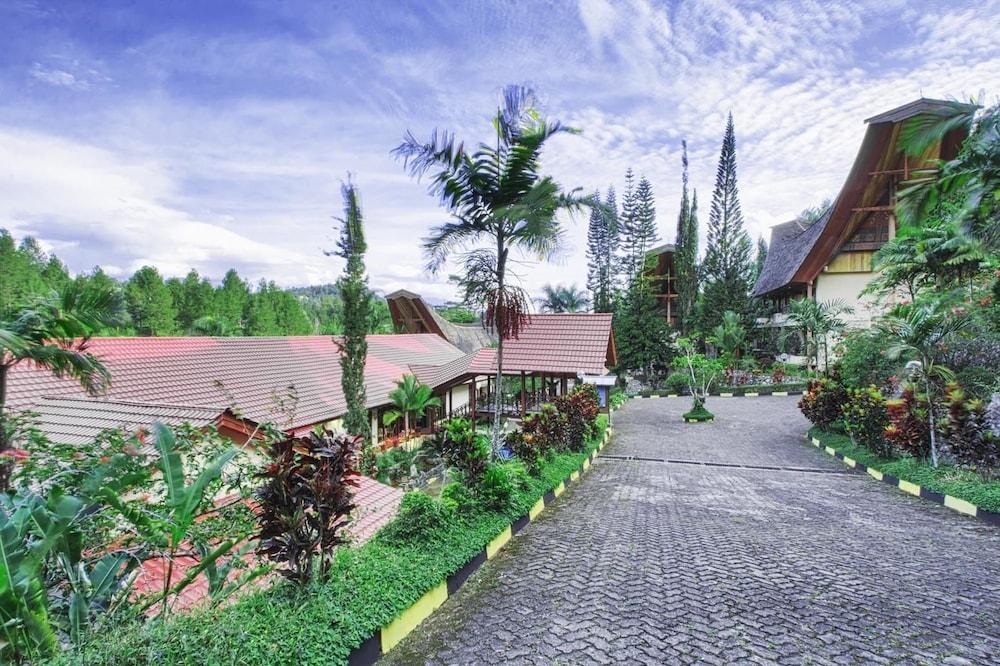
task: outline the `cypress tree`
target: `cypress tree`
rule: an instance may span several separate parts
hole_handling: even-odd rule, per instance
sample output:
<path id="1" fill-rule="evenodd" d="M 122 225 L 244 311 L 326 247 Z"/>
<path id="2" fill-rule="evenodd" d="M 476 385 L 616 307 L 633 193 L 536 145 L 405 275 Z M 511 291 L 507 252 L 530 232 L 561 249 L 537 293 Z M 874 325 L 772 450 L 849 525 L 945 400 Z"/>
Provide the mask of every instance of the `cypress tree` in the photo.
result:
<path id="1" fill-rule="evenodd" d="M 342 374 L 341 382 L 347 405 L 347 412 L 343 421 L 344 429 L 350 434 L 364 438 L 362 457 L 362 471 L 370 473 L 373 462 L 370 425 L 366 404 L 366 393 L 364 381 L 370 308 L 370 293 L 367 286 L 364 257 L 367 247 L 364 235 L 363 222 L 356 186 L 349 182 L 341 186 L 344 203 L 344 217 L 340 219 L 341 232 L 335 254 L 346 260 L 343 274 L 336 284 L 343 304 L 343 319 L 344 331 L 341 340 L 333 339 L 340 349 Z"/>
<path id="2" fill-rule="evenodd" d="M 688 333 L 693 324 L 694 312 L 698 291 L 698 268 L 697 264 L 698 244 L 697 195 L 695 191 L 693 201 L 689 199 L 688 186 L 689 182 L 688 159 L 686 141 L 682 141 L 682 192 L 681 205 L 678 217 L 675 246 L 675 260 L 678 328 L 684 333 Z"/>
<path id="3" fill-rule="evenodd" d="M 749 309 L 749 292 L 753 270 L 751 254 L 752 242 L 746 230 L 739 202 L 737 182 L 734 123 L 730 112 L 722 146 L 709 218 L 708 241 L 703 269 L 705 284 L 702 297 L 701 328 L 706 332 L 721 323 L 723 311 L 731 310 L 743 316 Z"/>

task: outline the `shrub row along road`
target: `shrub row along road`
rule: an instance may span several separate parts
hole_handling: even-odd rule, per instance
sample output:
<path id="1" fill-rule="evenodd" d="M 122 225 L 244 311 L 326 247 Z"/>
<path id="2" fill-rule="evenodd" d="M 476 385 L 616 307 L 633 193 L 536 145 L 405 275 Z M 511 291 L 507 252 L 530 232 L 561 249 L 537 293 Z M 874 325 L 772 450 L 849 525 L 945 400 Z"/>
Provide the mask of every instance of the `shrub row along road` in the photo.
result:
<path id="1" fill-rule="evenodd" d="M 679 421 L 690 402 L 678 399 L 633 400 L 615 415 L 616 437 L 596 466 L 385 659 L 392 664 L 526 663 L 530 664 L 683 663 L 996 663 L 1000 656 L 1000 530 L 907 495 L 848 469 L 802 441 L 807 424 L 795 408 L 795 397 L 710 399 L 708 407 L 718 415 L 716 423 L 691 425 Z"/>

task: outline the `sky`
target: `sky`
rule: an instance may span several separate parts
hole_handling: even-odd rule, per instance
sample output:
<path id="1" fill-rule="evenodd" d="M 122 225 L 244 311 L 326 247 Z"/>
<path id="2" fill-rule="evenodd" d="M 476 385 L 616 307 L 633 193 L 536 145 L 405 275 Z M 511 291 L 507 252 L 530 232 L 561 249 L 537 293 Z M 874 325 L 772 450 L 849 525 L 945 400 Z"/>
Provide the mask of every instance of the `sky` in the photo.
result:
<path id="1" fill-rule="evenodd" d="M 732 111 L 736 126 L 738 182 L 746 226 L 754 238 L 838 192 L 864 135 L 864 119 L 922 96 L 994 103 L 1000 91 L 1000 0 L 797 2 L 531 0 L 283 2 L 0 0 L 0 224 L 16 236 L 32 235 L 77 273 L 98 265 L 121 279 L 147 264 L 172 277 L 194 268 L 216 282 L 230 266 L 254 281 L 267 277 L 286 287 L 335 281 L 343 262 L 323 253 L 334 246 L 341 207 L 340 185 L 349 175 L 360 190 L 370 247 L 367 261 L 371 286 L 386 293 L 404 287 L 438 301 L 456 297 L 446 269 L 428 274 L 419 241 L 447 214 L 390 153 L 410 130 L 420 139 L 441 127 L 472 143 L 489 138 L 489 118 L 504 84 L 523 83 L 536 89 L 546 114 L 582 131 L 553 138 L 543 155 L 542 169 L 568 189 L 621 188 L 628 166 L 653 183 L 661 240 L 673 241 L 681 190 L 680 141 L 687 139 L 703 234 L 727 114 Z M 532 294 L 548 283 L 585 285 L 586 216 L 566 217 L 564 250 L 548 260 L 519 256 L 516 271 Z"/>

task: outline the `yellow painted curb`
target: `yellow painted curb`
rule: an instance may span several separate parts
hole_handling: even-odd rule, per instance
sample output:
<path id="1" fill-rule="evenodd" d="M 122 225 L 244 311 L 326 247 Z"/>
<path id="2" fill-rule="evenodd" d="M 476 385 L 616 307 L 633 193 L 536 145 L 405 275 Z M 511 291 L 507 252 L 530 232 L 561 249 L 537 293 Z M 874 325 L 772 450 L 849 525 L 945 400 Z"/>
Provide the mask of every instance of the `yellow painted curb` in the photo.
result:
<path id="1" fill-rule="evenodd" d="M 843 458 L 843 462 L 850 467 L 856 467 L 856 463 L 857 464 L 855 460 L 846 456 Z"/>
<path id="2" fill-rule="evenodd" d="M 759 393 L 757 392 L 748 392 L 743 394 L 746 397 L 759 397 Z"/>
<path id="3" fill-rule="evenodd" d="M 719 397 L 725 397 L 727 398 L 732 397 L 735 395 L 733 393 L 729 392 L 725 393 L 721 393 L 720 392 Z"/>
<path id="4" fill-rule="evenodd" d="M 657 399 L 661 397 L 662 396 L 654 394 L 649 396 L 647 396 L 651 399 Z"/>
<path id="5" fill-rule="evenodd" d="M 832 456 L 837 452 L 832 448 L 828 446 L 824 447 L 824 448 L 827 453 Z"/>
<path id="6" fill-rule="evenodd" d="M 579 479 L 579 475 L 580 476 L 578 471 L 575 471 L 571 472 L 570 477 L 569 477 L 571 481 L 575 481 Z"/>
<path id="7" fill-rule="evenodd" d="M 487 544 L 486 549 L 486 553 L 487 559 L 492 559 L 500 550 L 512 537 L 512 531 L 510 526 L 507 526 L 500 534 Z"/>
<path id="8" fill-rule="evenodd" d="M 944 500 L 944 505 L 949 508 L 956 511 L 973 517 L 977 517 L 977 507 L 974 505 L 966 501 L 949 495 L 945 495 Z"/>
<path id="9" fill-rule="evenodd" d="M 443 582 L 426 594 L 394 620 L 381 628 L 381 646 L 383 654 L 388 652 L 445 601 L 448 595 L 447 582 Z"/>
<path id="10" fill-rule="evenodd" d="M 560 496 L 565 490 L 565 485 L 562 481 L 554 488 L 553 492 L 556 497 Z"/>
<path id="11" fill-rule="evenodd" d="M 584 470 L 590 469 L 589 468 L 591 464 L 590 459 L 589 457 L 584 459 L 583 465 L 582 465 Z"/>
<path id="12" fill-rule="evenodd" d="M 787 391 L 777 391 L 772 393 L 773 396 L 787 396 L 789 395 Z"/>
<path id="13" fill-rule="evenodd" d="M 920 497 L 920 486 L 916 484 L 906 481 L 902 480 L 898 480 L 898 485 L 899 489 L 912 495 Z"/>
<path id="14" fill-rule="evenodd" d="M 533 521 L 543 510 L 545 506 L 544 499 L 540 498 L 531 508 L 529 511 L 529 520 Z"/>
<path id="15" fill-rule="evenodd" d="M 877 480 L 881 481 L 883 478 L 883 473 L 878 470 L 869 467 L 866 472 L 871 476 Z"/>
<path id="16" fill-rule="evenodd" d="M 819 441 L 816 437 L 812 438 L 812 444 L 817 447 L 819 447 L 821 444 L 820 439 Z"/>
<path id="17" fill-rule="evenodd" d="M 671 398 L 675 398 L 679 396 L 676 394 L 669 394 L 664 397 Z"/>

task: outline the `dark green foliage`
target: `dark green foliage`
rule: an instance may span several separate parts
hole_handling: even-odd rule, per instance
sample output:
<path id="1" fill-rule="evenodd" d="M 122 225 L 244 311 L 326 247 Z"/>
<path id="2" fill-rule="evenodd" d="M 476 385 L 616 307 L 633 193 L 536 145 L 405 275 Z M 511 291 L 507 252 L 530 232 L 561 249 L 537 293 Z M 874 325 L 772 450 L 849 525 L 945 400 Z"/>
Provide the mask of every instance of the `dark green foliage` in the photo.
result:
<path id="1" fill-rule="evenodd" d="M 377 536 L 380 541 L 391 546 L 404 546 L 429 540 L 438 532 L 447 528 L 453 512 L 445 507 L 442 502 L 423 492 L 408 492 L 403 496 L 396 519 L 384 527 Z"/>
<path id="2" fill-rule="evenodd" d="M 889 423 L 885 399 L 875 385 L 864 388 L 846 388 L 846 401 L 842 407 L 842 416 L 846 430 L 855 442 L 869 449 L 878 456 L 887 457 L 892 454 L 892 446 L 885 436 L 885 430 Z"/>
<path id="3" fill-rule="evenodd" d="M 676 371 L 670 373 L 660 385 L 661 390 L 669 394 L 680 394 L 688 391 L 688 387 L 690 379 L 687 373 L 680 371 Z"/>
<path id="4" fill-rule="evenodd" d="M 692 409 L 683 415 L 682 418 L 687 421 L 703 422 L 714 420 L 714 415 L 706 409 L 704 399 L 698 396 L 694 396 L 693 399 Z"/>
<path id="5" fill-rule="evenodd" d="M 535 471 L 544 459 L 543 452 L 537 444 L 534 438 L 526 437 L 524 433 L 521 429 L 516 429 L 509 432 L 505 437 L 505 446 L 513 453 L 516 458 L 524 463 L 529 471 Z"/>
<path id="6" fill-rule="evenodd" d="M 528 416 L 522 421 L 522 429 L 527 445 L 537 449 L 540 455 L 545 456 L 562 449 L 565 442 L 565 417 L 551 404 L 543 404 L 539 412 Z"/>
<path id="7" fill-rule="evenodd" d="M 214 315 L 225 322 L 231 331 L 243 331 L 245 324 L 245 318 L 250 300 L 250 289 L 244 280 L 240 278 L 235 269 L 229 269 L 226 273 L 214 296 Z"/>
<path id="8" fill-rule="evenodd" d="M 618 220 L 614 188 L 610 186 L 603 206 L 594 206 L 591 210 L 588 228 L 587 247 L 588 270 L 587 287 L 590 292 L 594 312 L 612 312 L 614 308 L 614 297 L 616 282 L 616 267 L 615 260 L 618 250 Z M 595 191 L 594 200 L 599 202 L 600 194 Z"/>
<path id="9" fill-rule="evenodd" d="M 473 323 L 479 321 L 479 316 L 474 312 L 468 308 L 459 304 L 437 309 L 437 312 L 447 321 L 460 324 Z"/>
<path id="10" fill-rule="evenodd" d="M 348 435 L 337 436 L 328 430 L 301 438 L 286 439 L 272 444 L 271 459 L 259 474 L 265 484 L 258 492 L 259 552 L 274 562 L 284 565 L 279 571 L 288 579 L 300 585 L 308 584 L 314 577 L 314 565 L 318 563 L 320 580 L 325 577 L 333 565 L 333 555 L 336 547 L 347 541 L 343 533 L 353 509 L 353 489 L 358 483 L 350 477 L 355 471 L 355 460 L 358 438 Z"/>
<path id="11" fill-rule="evenodd" d="M 615 314 L 613 323 L 618 354 L 618 374 L 633 371 L 641 372 L 649 381 L 665 371 L 670 361 L 670 329 L 659 310 L 648 280 L 645 276 L 640 276 L 631 286 L 625 295 Z"/>
<path id="12" fill-rule="evenodd" d="M 125 285 L 125 294 L 133 325 L 138 334 L 144 336 L 158 336 L 171 335 L 177 332 L 176 309 L 171 294 L 156 267 L 146 266 L 138 270 Z"/>
<path id="13" fill-rule="evenodd" d="M 489 444 L 485 437 L 477 434 L 469 420 L 460 418 L 455 418 L 447 422 L 444 440 L 438 445 L 443 460 L 447 466 L 458 474 L 460 480 L 470 488 L 476 487 L 485 471 L 490 451 Z"/>
<path id="14" fill-rule="evenodd" d="M 688 186 L 689 181 L 687 148 L 686 141 L 682 141 L 682 195 L 675 242 L 675 283 L 678 296 L 675 302 L 677 310 L 678 326 L 682 334 L 688 334 L 695 325 L 695 307 L 697 302 L 699 287 L 698 264 L 698 247 L 697 192 L 693 192 L 693 199 L 689 199 Z"/>
<path id="15" fill-rule="evenodd" d="M 568 393 L 555 398 L 554 405 L 563 418 L 563 434 L 565 445 L 570 451 L 582 451 L 586 446 L 587 441 L 591 438 L 595 429 L 600 408 L 596 389 L 593 385 L 581 384 Z"/>
<path id="16" fill-rule="evenodd" d="M 811 381 L 807 390 L 798 403 L 799 408 L 809 421 L 822 428 L 827 428 L 842 418 L 842 408 L 846 400 L 846 391 L 843 385 L 837 380 L 833 378 L 823 378 Z"/>
<path id="17" fill-rule="evenodd" d="M 376 477 L 380 482 L 395 486 L 399 485 L 411 475 L 411 471 L 415 461 L 416 451 L 409 451 L 398 445 L 376 456 L 374 465 L 367 473 Z"/>
<path id="18" fill-rule="evenodd" d="M 510 461 L 502 463 L 492 463 L 486 468 L 479 485 L 474 491 L 484 506 L 492 510 L 508 512 L 512 509 L 512 502 L 517 494 L 523 494 L 529 487 L 528 472 L 524 464 L 519 461 Z"/>
<path id="19" fill-rule="evenodd" d="M 344 430 L 362 439 L 363 447 L 361 465 L 362 471 L 369 471 L 372 464 L 370 424 L 366 404 L 366 391 L 364 381 L 364 371 L 366 362 L 370 301 L 364 262 L 364 257 L 367 247 L 365 239 L 362 215 L 355 185 L 348 183 L 341 186 L 344 200 L 344 216 L 341 220 L 341 233 L 336 254 L 346 261 L 344 272 L 337 285 L 343 305 L 344 332 L 342 339 L 336 342 L 341 354 L 340 361 L 342 372 L 341 383 L 348 409 L 343 421 Z"/>
<path id="20" fill-rule="evenodd" d="M 948 451 L 955 462 L 973 467 L 986 479 L 996 479 L 1000 473 L 1000 437 L 991 431 L 987 418 L 985 404 L 980 400 L 968 400 L 964 392 L 958 385 L 953 384 L 949 387 L 946 398 L 949 413 L 943 425 L 943 433 Z"/>
<path id="21" fill-rule="evenodd" d="M 630 167 L 625 174 L 626 182 L 622 210 L 619 220 L 618 236 L 617 240 L 620 254 L 623 278 L 626 286 L 632 284 L 644 270 L 647 252 L 654 247 L 658 239 L 652 188 L 650 183 L 645 177 L 641 178 L 637 187 L 633 185 L 634 181 L 633 171 Z"/>
<path id="22" fill-rule="evenodd" d="M 901 398 L 887 401 L 886 405 L 889 423 L 884 432 L 887 440 L 895 447 L 911 456 L 922 459 L 927 458 L 930 453 L 930 430 L 927 417 L 927 398 L 918 394 L 914 385 L 907 385 L 903 390 Z"/>
<path id="23" fill-rule="evenodd" d="M 199 273 L 192 268 L 182 281 L 174 277 L 165 282 L 171 293 L 173 303 L 176 309 L 176 322 L 180 332 L 189 332 L 196 320 L 210 315 L 214 308 L 214 290 L 209 280 L 200 278 Z"/>
<path id="24" fill-rule="evenodd" d="M 748 312 L 750 300 L 749 293 L 753 269 L 751 256 L 752 242 L 745 228 L 739 201 L 736 171 L 735 136 L 733 120 L 730 113 L 720 156 L 708 227 L 708 243 L 702 269 L 704 288 L 701 307 L 701 330 L 710 330 L 720 323 L 724 311 L 731 310 L 742 316 Z"/>
<path id="25" fill-rule="evenodd" d="M 837 368 L 840 378 L 846 387 L 858 389 L 870 386 L 874 386 L 884 390 L 891 384 L 891 378 L 895 376 L 900 369 L 900 362 L 890 359 L 885 353 L 886 346 L 885 338 L 877 331 L 868 329 L 847 332 L 837 347 L 836 353 L 839 357 Z"/>

